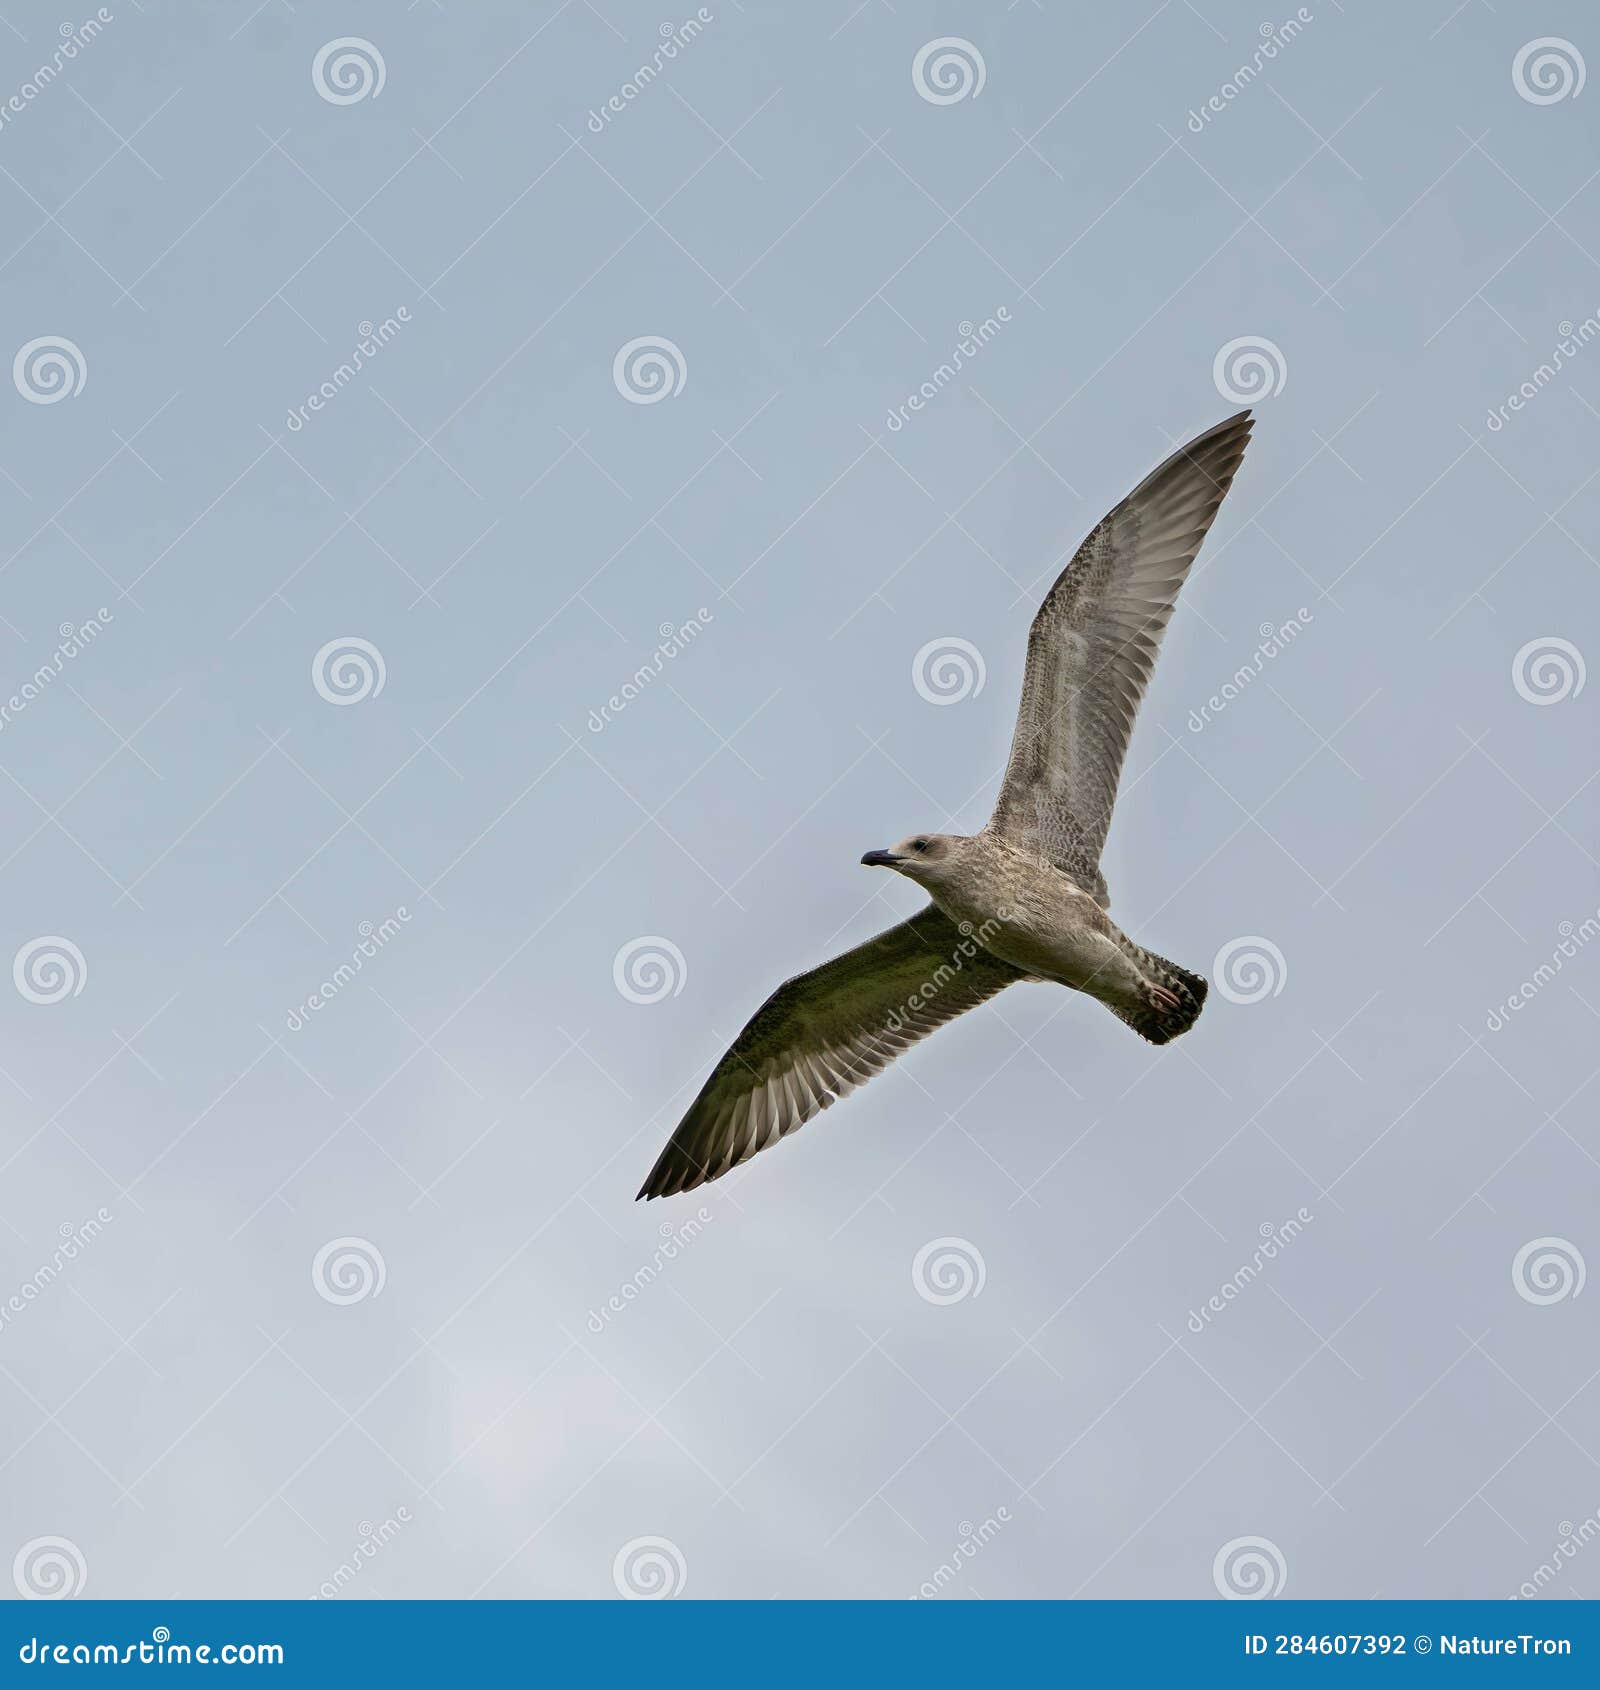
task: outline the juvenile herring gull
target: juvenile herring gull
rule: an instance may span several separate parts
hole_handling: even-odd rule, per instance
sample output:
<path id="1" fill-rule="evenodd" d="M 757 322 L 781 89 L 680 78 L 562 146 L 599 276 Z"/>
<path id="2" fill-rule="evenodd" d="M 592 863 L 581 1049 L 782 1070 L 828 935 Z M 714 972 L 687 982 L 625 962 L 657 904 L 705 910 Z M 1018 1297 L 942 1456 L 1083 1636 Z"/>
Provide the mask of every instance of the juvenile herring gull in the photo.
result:
<path id="1" fill-rule="evenodd" d="M 1013 743 L 994 814 L 975 836 L 921 832 L 861 858 L 863 864 L 890 868 L 925 888 L 932 901 L 914 916 L 777 989 L 753 1016 L 703 1086 L 645 1181 L 640 1198 L 668 1196 L 714 1180 L 792 1131 L 879 1071 L 917 1040 L 1017 981 L 1048 981 L 1088 993 L 1151 1043 L 1164 1044 L 1194 1024 L 1208 991 L 1205 979 L 1136 944 L 1109 918 L 1107 887 L 1099 865 L 1130 732 L 1176 597 L 1242 460 L 1252 423 L 1246 410 L 1204 432 L 1163 462 L 1096 526 L 1058 577 L 1032 623 Z"/>

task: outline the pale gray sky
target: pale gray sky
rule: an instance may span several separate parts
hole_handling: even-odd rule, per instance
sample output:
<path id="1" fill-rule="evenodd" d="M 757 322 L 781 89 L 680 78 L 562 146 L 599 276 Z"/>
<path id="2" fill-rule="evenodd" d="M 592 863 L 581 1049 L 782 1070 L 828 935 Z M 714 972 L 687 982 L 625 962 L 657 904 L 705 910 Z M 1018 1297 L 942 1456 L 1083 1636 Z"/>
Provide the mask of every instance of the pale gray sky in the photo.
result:
<path id="1" fill-rule="evenodd" d="M 1600 1253 L 1593 1049 L 1600 992 L 1594 755 L 1600 412 L 1600 149 L 1592 8 L 1315 3 L 1290 33 L 1245 4 L 711 4 L 707 24 L 637 3 L 303 8 L 124 8 L 61 54 L 58 11 L 14 4 L 0 33 L 4 305 L 17 374 L 1 408 L 0 733 L 0 879 L 20 985 L 0 1006 L 0 1521 L 93 1596 L 311 1595 L 376 1531 L 353 1591 L 390 1596 L 608 1595 L 653 1571 L 688 1596 L 906 1596 L 974 1539 L 949 1596 L 1209 1596 L 1253 1552 L 1295 1596 L 1511 1595 L 1600 1502 L 1596 1295 L 1561 1294 Z M 856 859 L 914 827 L 982 823 L 1010 735 L 1028 618 L 1066 551 L 1170 446 L 1232 410 L 1255 377 L 1256 439 L 1177 612 L 1136 733 L 1105 865 L 1118 918 L 1146 944 L 1201 971 L 1245 940 L 1192 1036 L 1154 1051 L 1091 1002 L 1029 987 L 971 1015 L 735 1178 L 663 1206 L 630 1201 L 688 1095 L 771 986 L 914 908 L 913 891 Z M 914 682 L 917 654 L 959 641 L 970 693 L 935 705 Z M 621 689 L 689 621 L 698 629 L 633 697 Z M 1550 1594 L 1600 1592 L 1581 1555 Z M 935 373 L 990 318 L 953 382 Z"/>

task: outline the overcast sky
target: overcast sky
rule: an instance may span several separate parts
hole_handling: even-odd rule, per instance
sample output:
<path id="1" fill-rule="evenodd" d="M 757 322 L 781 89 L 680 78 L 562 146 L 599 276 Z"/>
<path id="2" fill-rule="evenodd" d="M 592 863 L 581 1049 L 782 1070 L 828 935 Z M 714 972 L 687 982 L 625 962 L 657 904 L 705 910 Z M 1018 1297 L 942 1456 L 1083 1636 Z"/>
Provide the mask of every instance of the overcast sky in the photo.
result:
<path id="1" fill-rule="evenodd" d="M 634 3 L 304 8 L 235 0 L 175 14 L 117 4 L 65 39 L 57 10 L 14 4 L 0 38 L 0 271 L 15 379 L 1 407 L 0 878 L 16 987 L 0 1004 L 0 1506 L 20 1592 L 59 1580 L 90 1595 L 693 1596 L 1207 1596 L 1256 1578 L 1296 1596 L 1510 1596 L 1599 1505 L 1596 1232 L 1596 699 L 1600 410 L 1600 147 L 1592 8 L 1323 3 L 1271 15 L 1233 0 L 1123 7 L 717 0 L 698 15 Z M 1254 399 L 1255 440 L 1175 615 L 1134 738 L 1104 866 L 1123 926 L 1218 983 L 1193 1034 L 1155 1051 L 1091 1001 L 1037 986 L 1007 992 L 726 1182 L 647 1208 L 631 1198 L 689 1097 L 770 988 L 915 909 L 914 889 L 857 859 L 913 829 L 982 825 L 1009 742 L 1029 617 L 1076 542 L 1173 445 Z M 1578 1556 L 1547 1594 L 1600 1594 L 1600 1566 Z"/>

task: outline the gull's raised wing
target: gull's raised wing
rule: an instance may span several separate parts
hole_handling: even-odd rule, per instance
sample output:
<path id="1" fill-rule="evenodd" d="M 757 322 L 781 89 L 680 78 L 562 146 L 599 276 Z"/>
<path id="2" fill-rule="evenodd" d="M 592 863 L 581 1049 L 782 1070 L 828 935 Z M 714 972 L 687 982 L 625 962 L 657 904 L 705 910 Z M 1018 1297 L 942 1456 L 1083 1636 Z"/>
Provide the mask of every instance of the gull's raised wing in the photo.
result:
<path id="1" fill-rule="evenodd" d="M 988 951 L 931 904 L 920 913 L 821 966 L 782 984 L 752 1017 L 693 1102 L 638 1194 L 642 1199 L 670 1195 L 715 1179 L 798 1127 L 882 1069 L 910 1045 L 1026 975 Z"/>
<path id="2" fill-rule="evenodd" d="M 1242 460 L 1252 424 L 1247 410 L 1206 431 L 1169 457 L 1095 527 L 1050 589 L 1031 627 L 1016 735 L 990 828 L 1036 850 L 1106 901 L 1099 863 L 1132 725 L 1182 584 Z"/>

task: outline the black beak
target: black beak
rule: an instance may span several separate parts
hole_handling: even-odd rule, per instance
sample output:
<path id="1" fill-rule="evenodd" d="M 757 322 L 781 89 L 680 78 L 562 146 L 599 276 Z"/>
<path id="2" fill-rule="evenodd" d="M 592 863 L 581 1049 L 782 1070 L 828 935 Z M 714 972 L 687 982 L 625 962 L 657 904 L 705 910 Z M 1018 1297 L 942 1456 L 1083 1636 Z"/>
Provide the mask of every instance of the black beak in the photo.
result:
<path id="1" fill-rule="evenodd" d="M 892 866 L 901 860 L 890 851 L 882 850 L 872 850 L 864 854 L 860 860 L 863 866 Z"/>

